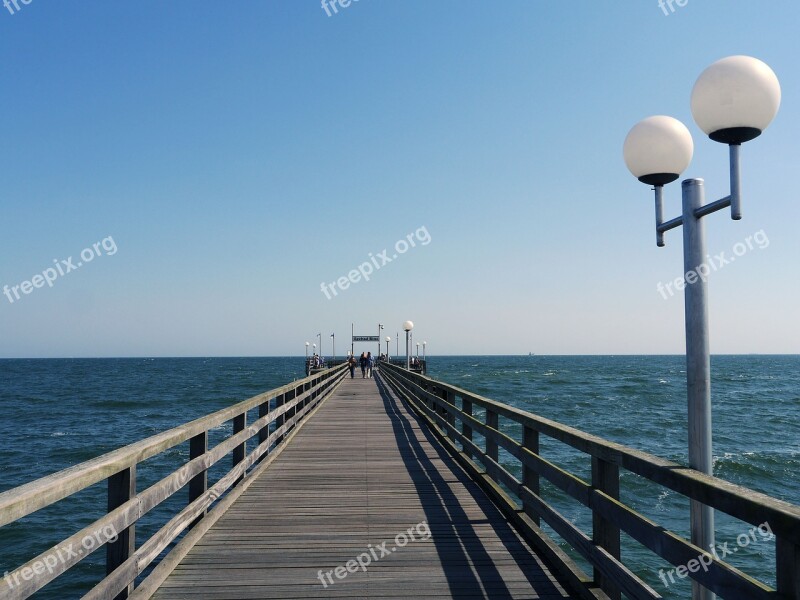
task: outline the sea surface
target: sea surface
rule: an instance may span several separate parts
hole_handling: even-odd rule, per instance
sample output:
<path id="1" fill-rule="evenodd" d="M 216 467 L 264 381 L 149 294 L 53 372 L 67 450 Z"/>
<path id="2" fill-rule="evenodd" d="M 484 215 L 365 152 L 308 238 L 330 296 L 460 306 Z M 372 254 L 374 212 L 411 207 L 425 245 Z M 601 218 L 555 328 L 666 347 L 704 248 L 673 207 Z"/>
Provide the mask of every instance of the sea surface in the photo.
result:
<path id="1" fill-rule="evenodd" d="M 303 357 L 280 358 L 98 359 L 0 360 L 0 492 L 89 459 L 303 377 Z M 432 357 L 428 357 L 428 375 L 465 389 L 643 451 L 681 463 L 687 463 L 685 364 L 681 356 L 516 356 Z M 800 356 L 757 356 L 713 356 L 714 475 L 795 504 L 800 504 Z M 105 514 L 105 488 L 102 483 L 0 530 L 0 576 L 27 561 Z M 752 527 L 717 513 L 716 540 L 738 550 L 726 559 L 749 574 L 774 585 L 774 545 L 767 528 L 751 534 L 747 545 L 737 543 Z M 688 502 L 676 494 L 623 471 L 621 482 L 623 500 L 666 528 L 688 537 Z M 675 584 L 658 576 L 669 567 L 623 535 L 624 561 L 666 598 L 689 598 L 688 584 L 674 576 Z M 104 551 L 91 554 L 63 577 L 36 594 L 36 598 L 78 598 L 103 576 Z M 143 464 L 138 472 L 138 490 L 156 482 L 188 458 L 186 444 Z M 541 452 L 546 458 L 586 479 L 591 471 L 588 457 L 542 436 Z M 591 533 L 591 513 L 547 484 L 542 495 L 577 526 Z M 186 503 L 185 494 L 180 492 L 137 524 L 137 539 L 144 540 Z M 518 475 L 520 471 L 513 458 L 503 453 L 500 460 Z M 211 433 L 210 445 L 228 433 L 224 427 Z M 520 433 L 501 423 L 515 438 Z M 223 471 L 211 472 L 212 483 Z"/>

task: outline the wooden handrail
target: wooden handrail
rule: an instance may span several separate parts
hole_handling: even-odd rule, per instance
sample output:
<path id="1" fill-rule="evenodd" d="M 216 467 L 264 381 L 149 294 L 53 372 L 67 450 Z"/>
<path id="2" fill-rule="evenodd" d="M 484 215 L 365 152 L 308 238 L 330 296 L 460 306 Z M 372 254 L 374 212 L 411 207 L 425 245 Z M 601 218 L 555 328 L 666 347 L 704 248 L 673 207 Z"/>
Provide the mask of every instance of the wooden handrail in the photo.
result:
<path id="1" fill-rule="evenodd" d="M 543 519 L 594 566 L 597 584 L 612 598 L 618 598 L 621 592 L 632 598 L 656 598 L 660 596 L 632 573 L 620 560 L 618 531 L 623 530 L 648 549 L 675 565 L 683 565 L 707 553 L 676 534 L 666 530 L 619 501 L 619 469 L 625 469 L 687 497 L 704 503 L 752 525 L 768 523 L 776 541 L 777 565 L 777 591 L 713 556 L 707 568 L 688 575 L 723 597 L 749 600 L 761 598 L 800 598 L 796 575 L 800 569 L 800 507 L 696 471 L 684 466 L 598 437 L 390 364 L 383 372 L 390 384 L 413 405 L 417 412 L 430 421 L 443 441 L 468 464 L 477 479 L 486 477 L 512 491 L 516 498 L 509 511 L 519 511 L 519 503 L 534 524 Z M 539 483 L 541 476 L 571 497 L 592 510 L 594 527 L 592 540 L 540 498 Z M 540 434 L 564 443 L 590 456 L 592 460 L 592 482 L 587 482 L 543 458 L 538 451 Z M 498 448 L 502 448 L 519 461 L 524 481 L 518 480 L 498 461 Z M 503 433 L 500 417 L 522 425 L 523 440 L 516 440 Z M 483 423 L 473 415 L 475 405 L 484 408 L 486 419 Z M 471 440 L 473 431 L 484 438 L 484 449 Z M 461 398 L 461 409 L 457 405 L 456 398 Z"/>
<path id="2" fill-rule="evenodd" d="M 343 380 L 347 370 L 341 365 L 269 391 L 156 435 L 0 494 L 0 527 L 18 520 L 104 480 L 109 482 L 109 511 L 105 516 L 5 576 L 0 582 L 0 597 L 12 599 L 26 598 L 61 575 L 98 548 L 107 545 L 107 577 L 89 594 L 90 598 L 127 598 L 137 577 L 171 542 L 205 515 L 207 509 L 228 490 L 238 484 L 258 462 L 279 445 L 285 436 Z M 189 462 L 141 492 L 136 492 L 136 468 L 139 463 L 186 441 L 192 441 Z M 139 519 L 188 484 L 191 488 L 189 504 L 154 535 L 136 549 L 133 527 Z M 230 453 L 233 457 L 231 469 L 211 488 L 207 490 L 206 475 L 208 469 Z M 234 421 L 232 434 L 213 448 L 207 449 L 208 431 L 228 421 Z M 82 541 L 94 535 L 98 543 L 80 554 L 66 550 L 81 547 Z M 99 531 L 114 531 L 119 538 L 112 543 L 96 535 Z M 259 408 L 259 418 L 248 426 L 245 419 L 249 410 Z M 259 445 L 249 454 L 245 454 L 246 442 L 256 436 Z"/>

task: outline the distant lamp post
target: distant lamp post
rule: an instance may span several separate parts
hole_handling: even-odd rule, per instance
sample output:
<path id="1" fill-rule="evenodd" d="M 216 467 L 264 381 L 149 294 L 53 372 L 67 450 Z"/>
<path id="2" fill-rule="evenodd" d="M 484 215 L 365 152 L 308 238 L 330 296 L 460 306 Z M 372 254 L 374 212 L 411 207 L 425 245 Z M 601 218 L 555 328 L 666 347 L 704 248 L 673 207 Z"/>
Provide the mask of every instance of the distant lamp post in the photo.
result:
<path id="1" fill-rule="evenodd" d="M 387 362 L 390 362 L 389 357 L 389 344 L 391 340 L 391 338 L 390 336 L 386 336 L 385 340 L 386 344 L 386 356 Z"/>
<path id="2" fill-rule="evenodd" d="M 319 354 L 321 358 L 322 356 L 323 350 L 322 341 L 321 332 L 317 334 L 317 336 L 319 339 Z"/>
<path id="3" fill-rule="evenodd" d="M 399 356 L 399 332 L 397 332 L 395 337 L 396 343 L 396 356 L 400 357 Z"/>
<path id="4" fill-rule="evenodd" d="M 413 321 L 404 321 L 403 328 L 406 333 L 406 368 L 410 370 L 410 333 L 414 326 Z"/>
<path id="5" fill-rule="evenodd" d="M 418 341 L 416 344 L 416 357 L 419 358 L 419 352 L 420 344 Z"/>
<path id="6" fill-rule="evenodd" d="M 316 350 L 317 346 L 315 342 L 313 345 L 312 343 L 313 354 L 316 355 Z"/>
<path id="7" fill-rule="evenodd" d="M 310 344 L 309 342 L 305 342 L 305 349 L 306 359 L 308 359 L 308 353 Z"/>
<path id="8" fill-rule="evenodd" d="M 378 351 L 377 356 L 379 356 L 381 351 L 381 345 L 380 340 L 381 332 L 384 328 L 384 324 L 379 324 L 378 327 L 378 334 L 377 338 L 378 344 Z"/>
<path id="9" fill-rule="evenodd" d="M 427 342 L 425 341 L 422 342 L 423 350 L 423 361 L 425 360 L 426 350 L 426 348 Z"/>
<path id="10" fill-rule="evenodd" d="M 332 338 L 332 359 L 331 366 L 334 366 L 336 356 L 335 351 L 335 333 L 332 333 L 330 337 Z"/>
<path id="11" fill-rule="evenodd" d="M 687 179 L 682 182 L 682 215 L 669 221 L 663 221 L 663 186 L 677 179 L 690 163 L 693 153 L 693 143 L 690 133 L 682 123 L 670 117 L 661 116 L 646 118 L 631 129 L 624 143 L 624 158 L 632 174 L 655 190 L 656 238 L 658 247 L 664 246 L 664 232 L 683 225 L 685 289 L 685 314 L 689 445 L 689 467 L 706 474 L 712 474 L 712 439 L 707 281 L 711 269 L 706 263 L 705 234 L 701 218 L 730 206 L 732 220 L 741 220 L 740 163 L 741 144 L 756 138 L 766 129 L 777 113 L 781 98 L 780 84 L 774 72 L 762 61 L 746 56 L 732 56 L 714 63 L 701 74 L 692 90 L 691 107 L 695 122 L 712 140 L 729 145 L 730 165 L 730 195 L 709 204 L 704 204 L 704 179 Z M 692 500 L 691 505 L 691 535 L 694 546 L 706 549 L 714 545 L 714 517 L 712 508 Z M 694 600 L 714 599 L 714 594 L 693 582 Z"/>

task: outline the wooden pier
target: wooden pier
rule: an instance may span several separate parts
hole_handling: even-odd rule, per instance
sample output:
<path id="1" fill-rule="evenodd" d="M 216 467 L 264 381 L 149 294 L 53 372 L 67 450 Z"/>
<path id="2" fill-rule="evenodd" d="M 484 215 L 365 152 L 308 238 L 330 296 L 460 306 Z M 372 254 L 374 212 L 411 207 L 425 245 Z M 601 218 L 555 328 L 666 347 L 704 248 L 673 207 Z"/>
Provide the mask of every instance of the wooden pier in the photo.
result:
<path id="1" fill-rule="evenodd" d="M 107 573 L 83 598 L 98 599 L 413 598 L 526 598 L 653 599 L 663 597 L 625 562 L 620 549 L 621 532 L 723 598 L 746 600 L 800 600 L 800 508 L 654 456 L 610 442 L 397 366 L 382 363 L 374 379 L 351 379 L 345 366 L 336 366 L 66 470 L 0 494 L 0 528 L 95 485 L 108 487 L 108 511 L 103 517 L 10 572 L 0 582 L 0 598 L 27 598 L 57 579 L 90 554 L 65 551 L 100 531 L 120 532 L 113 542 L 95 545 L 105 550 Z M 767 523 L 775 538 L 775 588 L 755 579 L 654 522 L 620 501 L 620 472 L 624 470 L 742 521 L 743 528 Z M 539 440 L 543 435 L 584 453 L 592 468 L 589 482 L 564 470 L 541 455 Z M 150 458 L 183 446 L 189 460 L 144 490 L 137 487 L 137 470 Z M 185 506 L 149 539 L 136 539 L 136 524 L 148 512 L 175 494 L 188 494 Z M 542 479 L 593 514 L 592 531 L 582 531 L 548 502 Z M 209 449 L 209 431 L 228 424 L 230 435 Z M 592 566 L 587 574 L 562 550 L 565 543 Z M 209 468 L 229 459 L 224 476 L 209 482 Z M 560 545 L 539 527 L 546 523 L 559 537 Z M 690 569 L 702 557 L 704 569 Z"/>
<path id="2" fill-rule="evenodd" d="M 188 553 L 155 593 L 154 599 L 337 598 L 572 598 L 536 553 L 531 550 L 484 493 L 409 410 L 378 378 L 364 379 L 346 379 L 275 460 Z M 359 555 L 365 570 L 355 563 Z"/>

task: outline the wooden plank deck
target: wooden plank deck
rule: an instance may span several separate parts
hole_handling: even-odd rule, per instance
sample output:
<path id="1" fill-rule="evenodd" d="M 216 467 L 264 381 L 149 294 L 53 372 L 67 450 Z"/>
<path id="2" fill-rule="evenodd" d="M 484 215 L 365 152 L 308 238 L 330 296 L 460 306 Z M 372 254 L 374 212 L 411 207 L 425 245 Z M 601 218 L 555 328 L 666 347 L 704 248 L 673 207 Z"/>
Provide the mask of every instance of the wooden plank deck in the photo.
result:
<path id="1" fill-rule="evenodd" d="M 463 471 L 431 434 L 388 388 L 372 379 L 359 378 L 345 381 L 304 426 L 274 463 L 254 482 L 184 558 L 153 597 L 159 600 L 334 598 L 574 598 L 511 527 L 481 489 Z M 411 537 L 416 538 L 403 547 L 397 545 L 399 533 Z M 372 561 L 365 570 L 349 562 L 361 555 L 361 562 Z"/>

